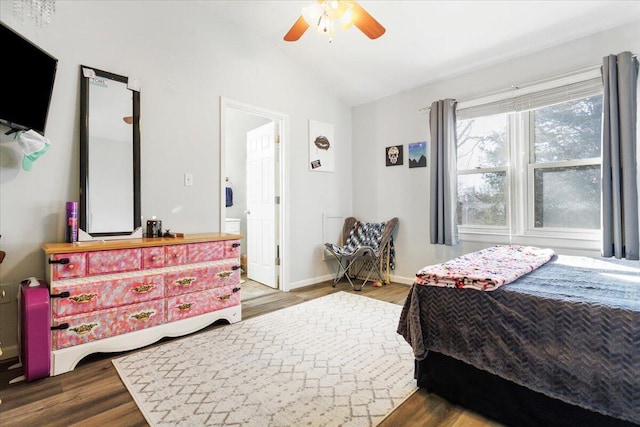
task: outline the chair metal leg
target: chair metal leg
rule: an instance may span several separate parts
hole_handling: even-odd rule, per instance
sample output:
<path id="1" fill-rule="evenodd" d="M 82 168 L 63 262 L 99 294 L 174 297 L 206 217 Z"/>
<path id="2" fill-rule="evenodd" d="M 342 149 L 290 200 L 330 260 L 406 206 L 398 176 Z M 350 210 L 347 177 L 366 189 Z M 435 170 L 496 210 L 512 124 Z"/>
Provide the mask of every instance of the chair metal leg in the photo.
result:
<path id="1" fill-rule="evenodd" d="M 334 280 L 332 286 L 335 288 L 338 283 L 342 278 L 342 277 L 346 277 L 352 288 L 355 289 L 355 287 L 350 277 L 349 276 L 348 271 L 352 264 L 356 260 L 352 260 L 347 263 L 346 267 L 344 266 L 342 258 L 336 257 L 338 261 L 338 269 Z"/>
<path id="2" fill-rule="evenodd" d="M 366 268 L 367 275 L 363 281 L 361 288 L 371 279 L 372 274 L 375 274 L 382 284 L 384 282 L 382 275 L 376 264 L 378 260 L 376 258 L 366 257 L 360 261 L 362 262 L 355 276 L 358 277 L 362 272 Z"/>
<path id="3" fill-rule="evenodd" d="M 354 291 L 360 291 L 365 284 L 377 277 L 381 283 L 385 282 L 379 267 L 378 266 L 380 259 L 374 256 L 372 252 L 358 254 L 354 257 L 341 257 L 332 252 L 332 254 L 338 262 L 338 269 L 332 285 L 335 288 L 344 275 Z M 354 284 L 351 278 L 359 278 L 366 268 L 366 273 L 367 273 L 362 283 L 358 285 Z M 350 274 L 350 270 L 357 270 L 354 274 Z"/>

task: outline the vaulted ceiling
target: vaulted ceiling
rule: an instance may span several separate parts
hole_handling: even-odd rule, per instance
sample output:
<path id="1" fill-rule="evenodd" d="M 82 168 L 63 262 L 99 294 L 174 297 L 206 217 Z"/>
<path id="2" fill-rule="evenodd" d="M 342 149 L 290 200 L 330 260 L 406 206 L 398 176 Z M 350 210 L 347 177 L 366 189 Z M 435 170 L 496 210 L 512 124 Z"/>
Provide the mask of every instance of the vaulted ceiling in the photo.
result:
<path id="1" fill-rule="evenodd" d="M 204 6 L 223 19 L 234 23 L 272 43 L 307 69 L 350 106 L 359 105 L 454 75 L 523 55 L 632 22 L 640 22 L 640 1 L 448 1 L 362 0 L 357 2 L 386 28 L 386 34 L 375 40 L 370 40 L 354 27 L 344 32 L 337 33 L 330 44 L 325 36 L 310 29 L 296 42 L 284 42 L 283 37 L 299 16 L 303 8 L 315 0 L 299 1 L 244 0 L 228 1 L 202 1 Z"/>

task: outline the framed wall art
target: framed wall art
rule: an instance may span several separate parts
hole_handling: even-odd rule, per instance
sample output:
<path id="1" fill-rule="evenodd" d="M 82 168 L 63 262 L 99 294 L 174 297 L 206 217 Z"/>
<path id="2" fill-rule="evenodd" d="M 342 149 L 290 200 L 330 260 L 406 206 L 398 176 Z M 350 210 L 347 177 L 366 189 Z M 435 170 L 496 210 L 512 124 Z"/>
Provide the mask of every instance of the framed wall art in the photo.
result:
<path id="1" fill-rule="evenodd" d="M 334 126 L 331 124 L 324 123 L 313 120 L 309 120 L 309 166 L 310 170 L 324 172 L 334 172 L 335 168 L 335 153 Z"/>
<path id="2" fill-rule="evenodd" d="M 408 154 L 409 162 L 409 168 L 416 168 L 427 167 L 426 141 L 425 141 L 408 144 L 408 148 L 409 156 Z"/>
<path id="3" fill-rule="evenodd" d="M 403 145 L 397 145 L 393 146 L 385 147 L 385 156 L 386 166 L 396 166 L 403 165 Z"/>

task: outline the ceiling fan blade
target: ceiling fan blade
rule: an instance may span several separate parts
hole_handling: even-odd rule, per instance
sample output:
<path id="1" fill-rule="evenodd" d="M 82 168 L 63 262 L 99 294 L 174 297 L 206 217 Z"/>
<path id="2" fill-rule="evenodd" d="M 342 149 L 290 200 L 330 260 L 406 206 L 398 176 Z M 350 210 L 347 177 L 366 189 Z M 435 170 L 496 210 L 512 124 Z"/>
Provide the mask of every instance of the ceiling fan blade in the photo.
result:
<path id="1" fill-rule="evenodd" d="M 284 41 L 296 41 L 300 39 L 300 38 L 309 27 L 309 25 L 301 15 L 288 32 L 284 37 Z"/>
<path id="2" fill-rule="evenodd" d="M 354 25 L 364 33 L 368 37 L 371 39 L 375 39 L 381 36 L 385 33 L 385 29 L 382 25 L 360 6 L 357 2 L 353 1 L 353 5 L 352 9 L 354 14 Z"/>

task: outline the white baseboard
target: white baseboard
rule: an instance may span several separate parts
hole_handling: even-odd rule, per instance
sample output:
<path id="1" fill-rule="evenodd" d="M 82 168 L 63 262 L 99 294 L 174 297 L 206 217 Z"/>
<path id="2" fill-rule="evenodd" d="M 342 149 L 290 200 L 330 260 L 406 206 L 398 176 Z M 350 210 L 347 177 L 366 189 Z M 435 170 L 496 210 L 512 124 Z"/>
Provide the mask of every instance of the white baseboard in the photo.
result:
<path id="1" fill-rule="evenodd" d="M 406 277 L 394 275 L 391 275 L 390 278 L 391 282 L 396 283 L 402 284 L 411 285 L 415 282 L 415 277 Z"/>
<path id="2" fill-rule="evenodd" d="M 327 281 L 332 280 L 336 277 L 333 275 L 329 274 L 327 275 L 321 276 L 300 281 L 296 282 L 289 283 L 289 290 L 295 289 Z"/>
<path id="3" fill-rule="evenodd" d="M 304 287 L 331 280 L 332 280 L 336 277 L 330 274 L 295 282 L 290 284 L 289 290 L 291 290 Z M 405 277 L 401 276 L 391 275 L 390 278 L 391 282 L 396 283 L 410 285 L 414 283 L 415 279 L 414 277 Z"/>

